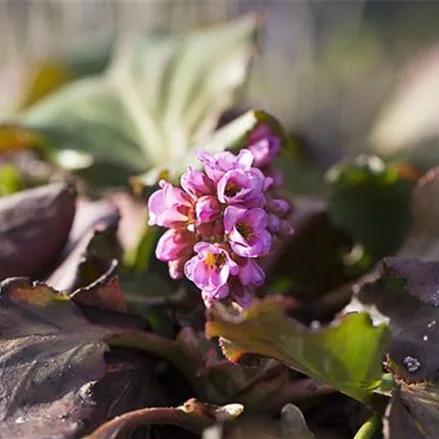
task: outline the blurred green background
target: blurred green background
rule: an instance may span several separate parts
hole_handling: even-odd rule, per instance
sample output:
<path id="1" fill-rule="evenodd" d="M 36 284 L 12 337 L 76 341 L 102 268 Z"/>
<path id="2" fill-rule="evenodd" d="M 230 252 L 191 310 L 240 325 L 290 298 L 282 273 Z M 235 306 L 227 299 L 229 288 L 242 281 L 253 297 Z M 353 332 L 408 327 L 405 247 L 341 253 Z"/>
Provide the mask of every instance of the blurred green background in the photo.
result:
<path id="1" fill-rule="evenodd" d="M 126 32 L 169 33 L 188 30 L 238 17 L 248 12 L 260 9 L 266 11 L 266 24 L 260 43 L 260 52 L 254 60 L 248 84 L 237 111 L 258 106 L 279 118 L 290 133 L 300 135 L 306 155 L 320 168 L 325 169 L 344 156 L 372 149 L 379 153 L 392 153 L 406 146 L 435 144 L 437 108 L 439 101 L 439 75 L 430 72 L 439 64 L 439 52 L 436 45 L 439 40 L 439 2 L 429 1 L 238 1 L 231 0 L 103 1 L 86 0 L 64 1 L 34 0 L 3 0 L 0 4 L 0 112 L 7 113 L 27 89 L 27 103 L 32 103 L 45 89 L 70 78 L 103 70 L 107 60 L 111 41 Z M 51 80 L 48 85 L 38 75 L 43 71 Z"/>

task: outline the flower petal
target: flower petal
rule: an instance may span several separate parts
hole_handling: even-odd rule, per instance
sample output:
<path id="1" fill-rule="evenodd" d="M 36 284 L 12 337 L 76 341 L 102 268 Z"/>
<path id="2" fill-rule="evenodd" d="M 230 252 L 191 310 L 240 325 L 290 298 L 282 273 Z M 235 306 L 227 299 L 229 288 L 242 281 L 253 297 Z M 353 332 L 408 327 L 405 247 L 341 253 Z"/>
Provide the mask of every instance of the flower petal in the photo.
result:
<path id="1" fill-rule="evenodd" d="M 180 231 L 174 229 L 170 229 L 161 236 L 157 244 L 156 251 L 156 255 L 157 259 L 167 262 L 178 258 L 184 255 L 189 255 L 192 251 L 192 246 L 195 241 L 195 234 L 185 230 Z"/>
<path id="2" fill-rule="evenodd" d="M 225 232 L 230 233 L 234 229 L 237 222 L 245 215 L 246 211 L 246 209 L 238 207 L 232 206 L 230 206 L 225 209 L 224 214 L 224 226 Z"/>
<path id="3" fill-rule="evenodd" d="M 220 208 L 221 208 L 220 204 L 215 196 L 207 195 L 199 198 L 197 202 L 195 207 L 196 217 L 199 223 L 202 223 L 214 221 L 218 218 L 221 212 Z"/>
<path id="4" fill-rule="evenodd" d="M 180 182 L 183 189 L 194 198 L 196 199 L 204 195 L 212 194 L 214 189 L 212 181 L 208 177 L 205 173 L 191 167 L 189 167 L 187 171 L 181 176 Z"/>
<path id="5" fill-rule="evenodd" d="M 152 226 L 157 225 L 157 218 L 164 210 L 166 205 L 164 199 L 164 194 L 162 189 L 156 191 L 149 197 L 148 202 L 148 213 L 149 217 L 148 224 Z"/>
<path id="6" fill-rule="evenodd" d="M 239 267 L 239 279 L 244 286 L 253 285 L 257 286 L 262 285 L 265 279 L 265 273 L 261 267 L 255 261 L 248 259 Z"/>
<path id="7" fill-rule="evenodd" d="M 247 211 L 245 215 L 245 220 L 247 224 L 251 225 L 253 233 L 257 233 L 263 229 L 267 227 L 268 220 L 267 215 L 264 209 L 258 208 L 254 208 Z"/>

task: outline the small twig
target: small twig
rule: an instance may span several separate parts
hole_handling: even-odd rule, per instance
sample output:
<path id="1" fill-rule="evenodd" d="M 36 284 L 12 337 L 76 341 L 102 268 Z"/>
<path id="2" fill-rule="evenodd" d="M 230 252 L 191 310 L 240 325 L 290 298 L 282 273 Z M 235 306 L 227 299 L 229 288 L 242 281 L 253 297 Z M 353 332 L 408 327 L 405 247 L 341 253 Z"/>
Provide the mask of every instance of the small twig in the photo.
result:
<path id="1" fill-rule="evenodd" d="M 115 418 L 105 423 L 89 435 L 82 439 L 98 439 L 110 437 L 114 439 L 125 437 L 128 431 L 132 431 L 137 427 L 154 424 L 179 426 L 196 434 L 201 435 L 204 429 L 215 423 L 215 419 L 208 418 L 198 414 L 187 413 L 180 408 L 147 408 L 129 412 Z"/>
<path id="2" fill-rule="evenodd" d="M 378 430 L 379 427 L 381 422 L 379 416 L 375 414 L 365 422 L 357 432 L 354 438 L 355 439 L 372 439 Z"/>

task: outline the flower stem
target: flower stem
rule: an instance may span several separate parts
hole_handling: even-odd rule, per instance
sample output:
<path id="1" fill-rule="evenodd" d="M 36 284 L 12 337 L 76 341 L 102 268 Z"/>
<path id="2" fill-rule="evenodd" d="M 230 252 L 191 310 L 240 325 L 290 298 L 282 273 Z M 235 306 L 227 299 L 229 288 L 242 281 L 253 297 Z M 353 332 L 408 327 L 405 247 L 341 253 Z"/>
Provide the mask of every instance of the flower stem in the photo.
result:
<path id="1" fill-rule="evenodd" d="M 381 423 L 379 416 L 376 414 L 372 416 L 361 426 L 361 427 L 357 432 L 354 438 L 355 439 L 372 439 L 378 430 L 379 427 Z"/>

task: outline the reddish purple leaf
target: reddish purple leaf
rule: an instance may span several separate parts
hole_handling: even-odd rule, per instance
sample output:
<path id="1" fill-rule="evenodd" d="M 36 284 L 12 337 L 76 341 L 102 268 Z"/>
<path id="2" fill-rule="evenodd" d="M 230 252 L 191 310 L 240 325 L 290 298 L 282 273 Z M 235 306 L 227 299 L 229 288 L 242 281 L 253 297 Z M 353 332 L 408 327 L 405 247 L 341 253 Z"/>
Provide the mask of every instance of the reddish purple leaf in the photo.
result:
<path id="1" fill-rule="evenodd" d="M 34 276 L 46 268 L 57 256 L 64 246 L 67 240 L 75 212 L 75 192 L 72 186 L 65 183 L 57 183 L 25 191 L 0 199 L 0 222 L 1 226 L 0 241 L 0 279 L 21 275 Z"/>

